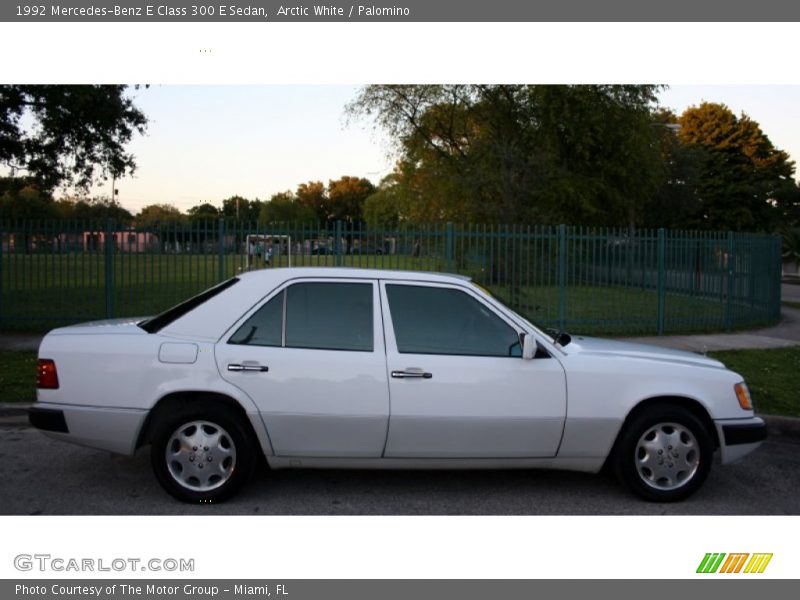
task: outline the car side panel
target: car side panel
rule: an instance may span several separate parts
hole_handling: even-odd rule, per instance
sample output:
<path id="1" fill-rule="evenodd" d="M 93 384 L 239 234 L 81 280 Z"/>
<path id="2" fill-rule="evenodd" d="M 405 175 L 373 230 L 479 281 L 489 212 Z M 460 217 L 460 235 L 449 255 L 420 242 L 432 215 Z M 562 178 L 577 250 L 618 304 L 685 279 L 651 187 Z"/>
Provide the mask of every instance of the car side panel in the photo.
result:
<path id="1" fill-rule="evenodd" d="M 607 456 L 627 415 L 641 402 L 652 398 L 681 397 L 698 402 L 714 420 L 722 415 L 744 418 L 751 417 L 753 412 L 739 409 L 733 397 L 733 384 L 739 379 L 735 373 L 677 363 L 667 366 L 662 361 L 620 356 L 590 356 L 578 354 L 564 356 L 561 361 L 566 370 L 569 398 L 567 420 L 558 457 Z M 714 370 L 715 378 L 706 377 L 710 370 Z"/>
<path id="2" fill-rule="evenodd" d="M 37 391 L 39 404 L 64 410 L 66 418 L 91 429 L 95 416 L 140 414 L 144 416 L 163 398 L 170 394 L 181 392 L 210 392 L 230 397 L 243 407 L 266 455 L 272 454 L 271 444 L 256 406 L 246 394 L 220 377 L 214 359 L 212 343 L 197 343 L 197 359 L 190 363 L 166 363 L 159 359 L 160 349 L 163 345 L 171 343 L 173 339 L 159 335 L 121 335 L 110 334 L 63 334 L 46 336 L 40 346 L 39 357 L 55 359 L 59 380 L 59 389 L 41 389 Z M 135 446 L 144 418 L 137 420 L 123 419 L 129 426 L 116 429 L 115 439 L 92 435 L 82 440 L 74 439 L 75 434 L 58 434 L 61 438 L 115 452 L 130 453 Z M 99 409 L 107 412 L 86 412 L 87 409 Z"/>

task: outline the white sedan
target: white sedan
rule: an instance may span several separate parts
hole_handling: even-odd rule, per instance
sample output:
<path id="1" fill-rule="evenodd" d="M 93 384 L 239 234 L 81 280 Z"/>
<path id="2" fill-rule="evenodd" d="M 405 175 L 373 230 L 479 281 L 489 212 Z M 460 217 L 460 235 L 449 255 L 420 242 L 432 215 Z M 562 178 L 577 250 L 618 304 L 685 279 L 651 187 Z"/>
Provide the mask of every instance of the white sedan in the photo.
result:
<path id="1" fill-rule="evenodd" d="M 726 464 L 753 452 L 765 437 L 765 424 L 755 415 L 744 379 L 715 360 L 691 353 L 559 333 L 553 335 L 533 325 L 466 278 L 454 275 L 359 269 L 297 268 L 264 270 L 235 277 L 153 318 L 96 322 L 57 329 L 46 335 L 39 348 L 38 401 L 30 410 L 31 423 L 55 438 L 129 455 L 149 443 L 157 481 L 174 497 L 189 502 L 217 502 L 230 496 L 244 484 L 264 455 L 270 468 L 550 468 L 597 472 L 607 463 L 630 490 L 649 501 L 681 500 L 697 490 L 708 474 L 715 451 Z"/>

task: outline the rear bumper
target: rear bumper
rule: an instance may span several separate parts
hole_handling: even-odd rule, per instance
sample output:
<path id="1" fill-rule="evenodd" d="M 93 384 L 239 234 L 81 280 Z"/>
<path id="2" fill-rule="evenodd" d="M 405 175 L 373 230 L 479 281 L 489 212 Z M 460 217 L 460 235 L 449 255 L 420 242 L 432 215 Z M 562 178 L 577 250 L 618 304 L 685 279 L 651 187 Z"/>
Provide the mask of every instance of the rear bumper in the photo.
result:
<path id="1" fill-rule="evenodd" d="M 112 452 L 129 455 L 134 453 L 138 435 L 147 414 L 146 410 L 81 406 L 39 402 L 29 409 L 29 422 L 50 437 L 57 439 Z"/>
<path id="2" fill-rule="evenodd" d="M 41 430 L 46 431 L 64 433 L 70 433 L 62 410 L 38 407 L 40 406 L 34 406 L 29 409 L 29 421 L 31 425 Z"/>
<path id="3" fill-rule="evenodd" d="M 720 446 L 721 462 L 724 464 L 738 461 L 758 448 L 767 436 L 766 425 L 762 419 L 757 417 L 752 417 L 746 419 L 724 420 L 716 421 L 716 425 Z"/>

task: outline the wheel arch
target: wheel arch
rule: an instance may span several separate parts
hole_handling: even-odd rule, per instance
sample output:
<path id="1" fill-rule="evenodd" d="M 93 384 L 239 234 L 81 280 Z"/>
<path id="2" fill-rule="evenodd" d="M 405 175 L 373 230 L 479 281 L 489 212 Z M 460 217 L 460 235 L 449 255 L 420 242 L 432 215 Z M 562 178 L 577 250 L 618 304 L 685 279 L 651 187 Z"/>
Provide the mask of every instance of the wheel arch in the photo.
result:
<path id="1" fill-rule="evenodd" d="M 677 395 L 659 395 L 643 399 L 630 409 L 618 430 L 605 464 L 607 466 L 616 454 L 621 437 L 629 424 L 636 416 L 656 405 L 671 406 L 678 406 L 690 412 L 703 423 L 712 439 L 715 448 L 720 448 L 720 442 L 718 433 L 710 414 L 704 405 L 698 400 L 692 397 Z"/>
<path id="2" fill-rule="evenodd" d="M 260 439 L 244 406 L 231 396 L 219 392 L 203 391 L 175 391 L 167 394 L 160 398 L 149 411 L 141 428 L 138 435 L 135 448 L 139 448 L 150 443 L 160 416 L 189 404 L 199 402 L 208 402 L 224 406 L 232 410 L 241 417 L 255 440 L 260 443 Z"/>

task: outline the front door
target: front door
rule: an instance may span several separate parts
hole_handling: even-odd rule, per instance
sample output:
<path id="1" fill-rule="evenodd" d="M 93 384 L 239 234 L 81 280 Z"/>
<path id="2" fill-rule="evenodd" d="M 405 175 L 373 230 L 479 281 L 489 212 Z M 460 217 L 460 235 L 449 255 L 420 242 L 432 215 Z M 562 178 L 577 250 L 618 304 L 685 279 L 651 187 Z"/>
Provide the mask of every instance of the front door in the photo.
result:
<path id="1" fill-rule="evenodd" d="M 519 342 L 519 330 L 469 286 L 383 281 L 381 285 L 387 348 L 391 410 L 385 457 L 474 458 L 555 457 L 562 434 L 566 411 L 566 391 L 565 374 L 559 362 L 550 356 L 524 361 Z"/>

